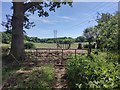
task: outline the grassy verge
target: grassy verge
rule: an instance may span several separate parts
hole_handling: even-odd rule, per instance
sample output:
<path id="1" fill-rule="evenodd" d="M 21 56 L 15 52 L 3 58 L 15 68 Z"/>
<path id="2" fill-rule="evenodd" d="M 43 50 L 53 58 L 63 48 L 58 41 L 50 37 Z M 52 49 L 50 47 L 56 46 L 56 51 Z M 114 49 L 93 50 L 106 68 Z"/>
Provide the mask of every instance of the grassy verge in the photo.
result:
<path id="1" fill-rule="evenodd" d="M 51 90 L 53 78 L 54 78 L 54 69 L 52 64 L 42 66 L 38 65 L 31 65 L 31 62 L 28 63 L 27 61 L 27 65 L 25 62 L 21 62 L 21 66 L 13 66 L 10 64 L 6 66 L 3 66 L 2 73 L 3 85 L 4 85 L 3 89 L 8 89 L 12 90 L 20 88 L 18 89 L 24 89 L 29 90 L 27 89 L 31 90 L 35 89 L 44 90 Z"/>

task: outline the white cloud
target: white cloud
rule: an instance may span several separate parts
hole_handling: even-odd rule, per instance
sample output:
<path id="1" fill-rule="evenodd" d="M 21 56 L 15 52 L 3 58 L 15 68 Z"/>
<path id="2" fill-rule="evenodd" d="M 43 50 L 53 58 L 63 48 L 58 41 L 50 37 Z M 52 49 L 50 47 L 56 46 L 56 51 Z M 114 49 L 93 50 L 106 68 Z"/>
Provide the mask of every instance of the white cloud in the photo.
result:
<path id="1" fill-rule="evenodd" d="M 50 20 L 46 19 L 40 19 L 41 22 L 48 24 L 53 24 Z"/>
<path id="2" fill-rule="evenodd" d="M 42 18 L 30 17 L 30 19 L 36 20 L 46 24 L 53 24 L 53 22 L 46 18 Z"/>
<path id="3" fill-rule="evenodd" d="M 62 16 L 61 18 L 68 20 L 73 20 L 73 18 L 66 16 Z"/>
<path id="4" fill-rule="evenodd" d="M 56 17 L 56 18 L 52 20 L 47 18 L 42 18 L 34 17 L 30 17 L 30 19 L 37 21 L 39 21 L 46 24 L 53 24 L 61 22 L 68 22 L 74 20 L 73 18 L 66 16 L 60 16 Z"/>
<path id="5" fill-rule="evenodd" d="M 71 21 L 76 20 L 74 18 L 67 16 L 58 16 L 58 18 L 59 18 L 63 21 L 61 22 L 66 21 L 64 22 L 68 21 L 66 22 Z"/>
<path id="6" fill-rule="evenodd" d="M 75 20 L 74 18 L 67 16 L 58 16 L 54 18 L 56 19 L 48 18 L 41 18 L 33 16 L 34 17 L 30 17 L 30 19 L 32 19 L 35 23 L 35 21 L 39 21 L 45 24 L 55 24 L 63 22 L 67 22 Z"/>

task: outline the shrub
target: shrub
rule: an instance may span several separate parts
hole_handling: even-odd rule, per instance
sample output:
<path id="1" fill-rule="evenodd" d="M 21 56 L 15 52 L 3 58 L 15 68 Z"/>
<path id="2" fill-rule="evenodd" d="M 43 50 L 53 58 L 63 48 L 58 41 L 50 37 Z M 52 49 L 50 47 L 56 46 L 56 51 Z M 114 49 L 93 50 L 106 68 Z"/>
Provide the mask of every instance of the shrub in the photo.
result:
<path id="1" fill-rule="evenodd" d="M 2 48 L 2 54 L 8 54 L 8 53 L 10 49 L 10 47 L 8 46 L 4 46 L 0 47 Z"/>
<path id="2" fill-rule="evenodd" d="M 79 42 L 77 50 L 78 49 L 82 49 L 82 44 L 80 43 Z"/>
<path id="3" fill-rule="evenodd" d="M 92 51 L 93 54 L 97 54 L 98 56 L 99 50 L 95 49 L 94 49 Z"/>
<path id="4" fill-rule="evenodd" d="M 104 54 L 100 54 L 102 55 L 92 55 L 92 58 L 90 58 L 86 56 L 80 56 L 78 55 L 75 59 L 74 56 L 71 56 L 72 60 L 71 58 L 67 63 L 67 68 L 68 80 L 70 88 L 83 89 L 88 89 L 86 90 L 93 89 L 99 89 L 97 88 L 105 89 L 120 88 L 120 75 L 117 74 L 119 74 L 119 70 L 118 69 L 120 66 L 117 62 L 116 65 L 111 62 L 110 62 L 105 59 L 106 55 Z"/>
<path id="5" fill-rule="evenodd" d="M 2 35 L 2 43 L 9 44 L 11 40 L 11 34 L 3 32 Z"/>
<path id="6" fill-rule="evenodd" d="M 32 43 L 25 43 L 24 47 L 26 48 L 24 49 L 30 49 L 35 48 L 35 45 Z"/>
<path id="7" fill-rule="evenodd" d="M 85 48 L 88 48 L 89 46 L 90 45 L 86 44 L 82 46 Z"/>

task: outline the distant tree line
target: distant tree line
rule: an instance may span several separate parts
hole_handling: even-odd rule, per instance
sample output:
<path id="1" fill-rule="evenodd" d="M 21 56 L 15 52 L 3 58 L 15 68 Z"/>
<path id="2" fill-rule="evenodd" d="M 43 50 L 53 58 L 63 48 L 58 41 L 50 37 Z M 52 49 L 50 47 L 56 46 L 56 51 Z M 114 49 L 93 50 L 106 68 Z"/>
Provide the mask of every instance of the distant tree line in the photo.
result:
<path id="1" fill-rule="evenodd" d="M 80 36 L 76 38 L 68 37 L 58 37 L 57 39 L 55 38 L 47 38 L 41 39 L 37 37 L 30 37 L 26 35 L 24 35 L 24 41 L 27 42 L 41 43 L 57 43 L 55 42 L 62 43 L 67 43 L 65 44 L 69 43 L 80 42 L 85 42 L 85 40 L 86 40 L 84 36 Z M 9 44 L 10 44 L 11 40 L 11 31 L 7 31 L 3 32 L 0 32 L 2 35 L 2 43 Z"/>

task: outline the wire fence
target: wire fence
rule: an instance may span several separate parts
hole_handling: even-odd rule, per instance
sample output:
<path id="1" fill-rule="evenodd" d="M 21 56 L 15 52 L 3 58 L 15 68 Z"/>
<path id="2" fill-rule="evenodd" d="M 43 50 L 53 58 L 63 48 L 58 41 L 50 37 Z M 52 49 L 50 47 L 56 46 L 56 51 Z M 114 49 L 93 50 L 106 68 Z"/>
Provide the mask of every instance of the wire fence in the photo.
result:
<path id="1" fill-rule="evenodd" d="M 36 49 L 30 49 L 25 51 L 26 53 L 26 58 L 25 59 L 29 61 L 30 61 L 30 60 L 39 62 L 44 63 L 51 63 L 64 62 L 65 60 L 69 59 L 70 54 L 71 55 L 74 55 L 76 59 L 76 55 L 79 54 L 87 54 L 87 50 L 83 49 L 65 49 L 51 48 L 38 48 Z"/>

